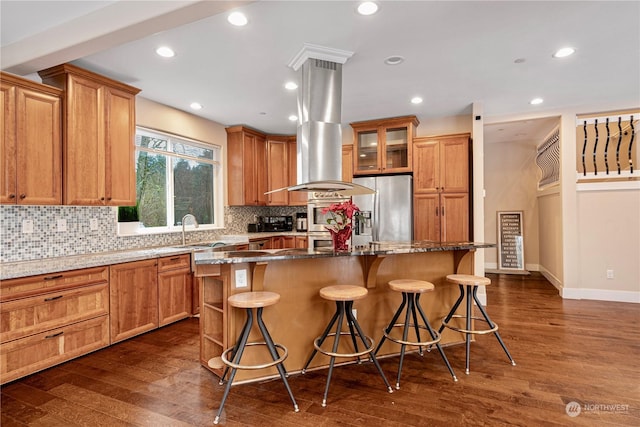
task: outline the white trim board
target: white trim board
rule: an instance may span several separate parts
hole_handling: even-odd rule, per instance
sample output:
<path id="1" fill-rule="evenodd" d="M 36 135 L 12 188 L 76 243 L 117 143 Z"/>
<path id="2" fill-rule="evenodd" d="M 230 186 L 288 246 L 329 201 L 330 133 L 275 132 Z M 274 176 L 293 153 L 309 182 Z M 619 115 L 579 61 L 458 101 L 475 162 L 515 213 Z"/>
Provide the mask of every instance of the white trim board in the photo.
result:
<path id="1" fill-rule="evenodd" d="M 594 300 L 616 302 L 640 303 L 640 292 L 632 291 L 622 291 L 599 289 L 573 288 L 562 288 L 560 294 L 563 299 L 574 299 L 578 300 L 582 299 L 587 300 Z"/>

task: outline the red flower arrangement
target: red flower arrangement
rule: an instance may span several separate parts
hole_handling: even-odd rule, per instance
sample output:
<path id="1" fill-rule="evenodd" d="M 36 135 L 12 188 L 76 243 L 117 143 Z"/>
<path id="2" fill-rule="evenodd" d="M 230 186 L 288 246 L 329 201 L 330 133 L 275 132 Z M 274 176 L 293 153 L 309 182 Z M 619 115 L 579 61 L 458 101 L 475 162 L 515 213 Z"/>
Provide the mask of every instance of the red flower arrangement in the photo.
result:
<path id="1" fill-rule="evenodd" d="M 335 251 L 340 251 L 348 250 L 348 241 L 351 236 L 353 217 L 358 215 L 360 213 L 360 209 L 350 200 L 344 202 L 332 204 L 322 210 L 323 214 L 329 213 L 331 215 L 327 219 L 327 226 L 324 227 L 331 233 Z"/>

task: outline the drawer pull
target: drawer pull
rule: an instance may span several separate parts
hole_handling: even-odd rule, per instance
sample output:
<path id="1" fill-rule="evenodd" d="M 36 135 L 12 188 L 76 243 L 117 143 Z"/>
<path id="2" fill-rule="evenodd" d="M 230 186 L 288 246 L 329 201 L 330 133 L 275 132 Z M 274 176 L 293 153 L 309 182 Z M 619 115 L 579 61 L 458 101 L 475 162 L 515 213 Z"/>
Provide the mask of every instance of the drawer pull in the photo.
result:
<path id="1" fill-rule="evenodd" d="M 58 275 L 50 276 L 44 278 L 45 282 L 47 280 L 53 280 L 58 279 L 63 277 L 63 275 L 61 274 Z"/>
<path id="2" fill-rule="evenodd" d="M 58 296 L 46 298 L 43 300 L 46 302 L 55 300 L 63 298 L 63 295 L 58 295 Z"/>
<path id="3" fill-rule="evenodd" d="M 45 339 L 49 339 L 57 337 L 63 334 L 64 332 L 65 331 L 60 331 L 60 332 L 50 335 L 45 336 Z"/>
<path id="4" fill-rule="evenodd" d="M 170 258 L 170 261 L 176 261 L 180 260 L 180 257 L 174 257 Z"/>

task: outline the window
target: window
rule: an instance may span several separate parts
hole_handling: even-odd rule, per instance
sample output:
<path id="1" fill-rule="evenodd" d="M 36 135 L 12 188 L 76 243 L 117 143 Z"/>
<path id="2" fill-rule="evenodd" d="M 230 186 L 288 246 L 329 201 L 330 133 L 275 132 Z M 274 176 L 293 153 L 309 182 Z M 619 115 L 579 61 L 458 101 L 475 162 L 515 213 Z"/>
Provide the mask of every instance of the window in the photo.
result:
<path id="1" fill-rule="evenodd" d="M 171 135 L 145 129 L 137 128 L 136 135 L 136 151 L 135 155 L 137 184 L 137 198 L 140 220 L 147 231 L 166 231 L 182 225 L 181 221 L 184 215 L 189 213 L 194 215 L 201 226 L 222 227 L 222 187 L 220 154 L 221 150 L 219 146 L 206 144 Z"/>

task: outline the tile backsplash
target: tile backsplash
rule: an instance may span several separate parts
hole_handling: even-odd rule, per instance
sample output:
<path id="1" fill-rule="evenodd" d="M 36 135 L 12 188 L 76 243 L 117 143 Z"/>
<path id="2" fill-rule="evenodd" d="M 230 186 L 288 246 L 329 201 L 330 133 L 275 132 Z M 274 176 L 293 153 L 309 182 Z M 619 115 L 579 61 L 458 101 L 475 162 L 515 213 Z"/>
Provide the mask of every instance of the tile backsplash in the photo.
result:
<path id="1" fill-rule="evenodd" d="M 44 206 L 12 206 L 2 205 L 0 209 L 0 263 L 33 260 L 65 256 L 78 255 L 160 246 L 178 245 L 182 243 L 182 232 L 127 236 L 117 236 L 116 207 Z M 304 212 L 306 207 L 224 207 L 226 228 L 214 230 L 188 230 L 186 236 L 188 242 L 213 241 L 219 239 L 223 235 L 246 233 L 247 224 L 255 221 L 255 216 L 276 215 L 290 215 L 295 217 L 296 212 Z M 26 219 L 32 221 L 33 233 L 23 233 L 23 223 Z M 65 220 L 67 231 L 58 231 L 58 220 Z M 92 219 L 97 222 L 97 230 L 91 230 L 90 223 Z M 232 222 L 226 221 L 231 216 Z"/>

